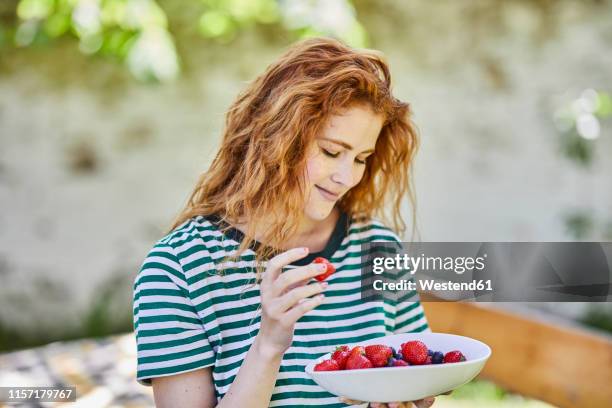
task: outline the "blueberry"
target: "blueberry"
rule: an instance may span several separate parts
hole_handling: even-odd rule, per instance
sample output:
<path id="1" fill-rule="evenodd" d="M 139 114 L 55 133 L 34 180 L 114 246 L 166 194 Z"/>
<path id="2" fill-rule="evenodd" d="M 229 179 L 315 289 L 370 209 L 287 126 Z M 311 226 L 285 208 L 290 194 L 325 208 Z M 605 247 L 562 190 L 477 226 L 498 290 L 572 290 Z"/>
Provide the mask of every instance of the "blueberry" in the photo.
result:
<path id="1" fill-rule="evenodd" d="M 394 355 L 395 359 L 403 359 L 403 357 L 402 353 L 398 351 L 398 353 L 397 351 Z"/>
<path id="2" fill-rule="evenodd" d="M 390 357 L 387 365 L 388 367 L 392 367 L 396 360 L 394 357 Z"/>
<path id="3" fill-rule="evenodd" d="M 432 353 L 432 364 L 441 364 L 443 361 L 444 357 L 444 353 L 437 351 Z"/>
<path id="4" fill-rule="evenodd" d="M 432 351 L 434 350 L 428 349 L 428 356 L 432 356 L 434 352 Z"/>

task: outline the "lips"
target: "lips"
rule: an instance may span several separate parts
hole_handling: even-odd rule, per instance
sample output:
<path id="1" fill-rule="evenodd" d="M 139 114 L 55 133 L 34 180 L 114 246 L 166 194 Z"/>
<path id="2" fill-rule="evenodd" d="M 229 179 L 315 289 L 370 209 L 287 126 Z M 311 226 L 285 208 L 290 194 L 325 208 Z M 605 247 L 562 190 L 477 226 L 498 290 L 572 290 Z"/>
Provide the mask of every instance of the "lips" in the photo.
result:
<path id="1" fill-rule="evenodd" d="M 328 199 L 329 200 L 336 200 L 339 196 L 339 194 L 330 192 L 330 191 L 323 188 L 317 185 L 314 186 L 320 191 L 324 198 Z"/>

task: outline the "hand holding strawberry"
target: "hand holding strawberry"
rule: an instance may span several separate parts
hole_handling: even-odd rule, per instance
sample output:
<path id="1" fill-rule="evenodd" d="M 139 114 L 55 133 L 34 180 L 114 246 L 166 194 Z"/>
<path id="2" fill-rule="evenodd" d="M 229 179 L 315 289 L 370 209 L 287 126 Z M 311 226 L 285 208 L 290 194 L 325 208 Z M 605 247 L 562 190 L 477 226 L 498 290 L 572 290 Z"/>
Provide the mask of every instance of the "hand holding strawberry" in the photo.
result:
<path id="1" fill-rule="evenodd" d="M 326 286 L 325 282 L 319 283 L 306 284 L 312 278 L 324 272 L 321 265 L 314 264 L 293 268 L 290 273 L 281 274 L 282 268 L 301 258 L 305 257 L 308 253 L 308 248 L 294 248 L 278 255 L 269 260 L 260 285 L 261 301 L 261 324 L 254 345 L 262 354 L 275 357 L 282 356 L 292 343 L 294 334 L 295 324 L 302 316 L 322 303 L 324 298 L 322 294 Z"/>

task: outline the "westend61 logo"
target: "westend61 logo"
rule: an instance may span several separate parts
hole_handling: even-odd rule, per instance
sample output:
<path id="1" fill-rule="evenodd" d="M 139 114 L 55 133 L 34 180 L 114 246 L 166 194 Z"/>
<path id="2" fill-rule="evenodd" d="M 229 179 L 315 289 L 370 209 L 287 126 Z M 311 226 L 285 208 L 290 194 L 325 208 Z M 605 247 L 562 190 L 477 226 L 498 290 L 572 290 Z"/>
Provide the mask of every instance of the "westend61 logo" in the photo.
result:
<path id="1" fill-rule="evenodd" d="M 612 242 L 419 242 L 403 243 L 386 241 L 361 244 L 361 300 L 388 298 L 394 300 L 409 299 L 417 290 L 447 300 L 467 300 L 489 302 L 530 302 L 601 302 L 612 301 Z"/>
<path id="2" fill-rule="evenodd" d="M 458 274 L 462 274 L 468 271 L 474 272 L 474 270 L 481 271 L 485 268 L 485 260 L 487 254 L 477 257 L 452 257 L 426 256 L 422 254 L 418 257 L 410 256 L 406 254 L 396 254 L 395 257 L 375 257 L 373 260 L 373 267 L 372 272 L 378 275 L 389 270 L 403 270 L 408 271 L 412 275 L 420 271 L 452 271 Z"/>

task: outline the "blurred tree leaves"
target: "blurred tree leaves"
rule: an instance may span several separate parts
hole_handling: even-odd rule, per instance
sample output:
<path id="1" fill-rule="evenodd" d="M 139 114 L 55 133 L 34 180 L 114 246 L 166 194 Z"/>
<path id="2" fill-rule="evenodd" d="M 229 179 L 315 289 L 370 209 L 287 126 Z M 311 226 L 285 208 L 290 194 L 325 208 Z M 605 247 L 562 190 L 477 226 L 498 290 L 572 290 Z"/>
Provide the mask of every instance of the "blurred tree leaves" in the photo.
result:
<path id="1" fill-rule="evenodd" d="M 573 98 L 556 109 L 553 120 L 560 136 L 560 149 L 563 155 L 573 162 L 580 168 L 585 169 L 589 168 L 595 159 L 597 145 L 607 123 L 612 116 L 612 97 L 610 93 L 604 91 L 592 89 L 584 89 L 577 98 Z M 567 233 L 573 240 L 602 239 L 609 240 L 612 236 L 612 220 L 606 221 L 597 217 L 591 209 L 582 208 L 573 210 L 562 216 Z"/>
<path id="2" fill-rule="evenodd" d="M 177 49 L 168 16 L 164 9 L 165 0 L 2 0 L 0 7 L 0 54 L 12 47 L 22 48 L 52 45 L 59 38 L 69 38 L 77 41 L 79 50 L 86 55 L 97 55 L 122 61 L 136 79 L 143 81 L 160 82 L 174 80 L 180 73 L 181 59 Z M 200 5 L 203 12 L 192 16 L 202 38 L 223 43 L 231 42 L 243 29 L 256 25 L 274 25 L 293 34 L 296 39 L 316 35 L 325 35 L 337 37 L 354 46 L 363 47 L 367 45 L 367 33 L 356 17 L 355 9 L 349 0 L 183 0 Z"/>
<path id="3" fill-rule="evenodd" d="M 588 167 L 593 160 L 595 145 L 601 133 L 602 121 L 612 117 L 612 98 L 609 93 L 592 89 L 585 89 L 579 97 L 559 108 L 554 115 L 555 125 L 560 134 L 561 149 L 564 155 L 582 167 Z"/>

